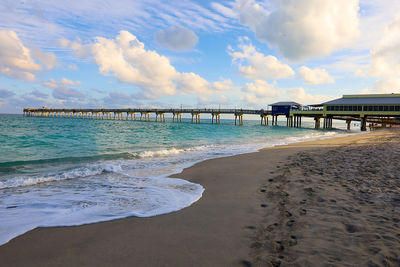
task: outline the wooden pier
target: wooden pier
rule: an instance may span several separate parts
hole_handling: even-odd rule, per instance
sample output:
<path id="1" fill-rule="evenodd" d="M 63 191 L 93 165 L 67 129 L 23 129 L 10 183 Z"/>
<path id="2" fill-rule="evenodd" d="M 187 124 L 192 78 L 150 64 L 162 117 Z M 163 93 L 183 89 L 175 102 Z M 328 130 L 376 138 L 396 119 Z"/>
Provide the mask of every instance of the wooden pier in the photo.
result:
<path id="1" fill-rule="evenodd" d="M 333 120 L 341 120 L 346 122 L 348 131 L 350 129 L 352 120 L 360 122 L 360 127 L 361 131 L 365 131 L 367 127 L 367 121 L 371 125 L 400 125 L 400 94 L 371 94 L 369 95 L 345 95 L 341 98 L 330 101 L 324 103 L 305 107 L 298 103 L 294 102 L 280 102 L 271 104 L 272 110 L 236 109 L 146 109 L 141 108 L 125 109 L 54 109 L 46 107 L 40 108 L 24 108 L 23 111 L 24 116 L 35 117 L 46 117 L 61 118 L 94 119 L 133 120 L 137 120 L 137 114 L 140 114 L 140 120 L 145 121 L 151 121 L 150 115 L 155 113 L 155 122 L 166 122 L 165 114 L 172 114 L 172 122 L 182 122 L 182 114 L 191 114 L 191 123 L 201 123 L 201 114 L 210 114 L 212 124 L 221 124 L 221 114 L 229 114 L 234 115 L 235 121 L 235 125 L 243 125 L 243 119 L 244 115 L 256 115 L 260 116 L 261 125 L 269 125 L 269 117 L 272 117 L 272 125 L 277 125 L 278 117 L 281 115 L 286 116 L 286 127 L 302 128 L 302 118 L 313 118 L 315 123 L 314 126 L 317 129 L 332 129 L 333 125 Z"/>
<path id="2" fill-rule="evenodd" d="M 230 114 L 234 115 L 235 121 L 235 125 L 243 125 L 243 115 L 259 115 L 260 117 L 261 125 L 268 125 L 269 121 L 268 119 L 271 114 L 271 111 L 264 110 L 240 109 L 139 109 L 102 109 L 63 109 L 41 108 L 23 108 L 23 116 L 34 117 L 63 118 L 85 119 L 118 120 L 137 120 L 137 114 L 141 114 L 138 120 L 145 121 L 151 121 L 150 115 L 155 113 L 155 122 L 166 122 L 165 114 L 172 114 L 172 122 L 182 122 L 182 114 L 191 114 L 191 123 L 201 123 L 200 118 L 201 114 L 210 114 L 212 118 L 212 124 L 221 124 L 221 114 Z"/>

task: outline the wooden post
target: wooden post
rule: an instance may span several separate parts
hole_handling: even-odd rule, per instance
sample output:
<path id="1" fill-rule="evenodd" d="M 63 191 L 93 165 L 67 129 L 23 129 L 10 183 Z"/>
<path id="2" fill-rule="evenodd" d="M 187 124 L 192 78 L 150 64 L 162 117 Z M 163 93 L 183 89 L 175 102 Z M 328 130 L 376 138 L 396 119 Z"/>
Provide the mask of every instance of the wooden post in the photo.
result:
<path id="1" fill-rule="evenodd" d="M 360 126 L 361 129 L 359 130 L 364 131 L 366 131 L 366 117 L 362 117 L 364 118 L 361 118 L 361 128 Z"/>

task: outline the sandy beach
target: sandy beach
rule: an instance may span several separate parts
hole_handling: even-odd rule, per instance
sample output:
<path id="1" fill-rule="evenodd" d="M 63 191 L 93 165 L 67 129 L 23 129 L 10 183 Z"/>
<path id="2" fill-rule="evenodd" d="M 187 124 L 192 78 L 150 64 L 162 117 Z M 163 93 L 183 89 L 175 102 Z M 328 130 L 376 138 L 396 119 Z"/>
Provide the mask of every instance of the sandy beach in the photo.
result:
<path id="1" fill-rule="evenodd" d="M 400 131 L 379 130 L 366 134 L 358 134 L 345 137 L 300 143 L 284 146 L 264 149 L 259 152 L 204 161 L 173 176 L 201 184 L 205 189 L 203 197 L 191 206 L 177 212 L 148 218 L 130 218 L 74 227 L 38 228 L 14 239 L 0 247 L 0 266 L 7 266 L 400 266 L 400 167 L 398 163 L 400 156 Z"/>

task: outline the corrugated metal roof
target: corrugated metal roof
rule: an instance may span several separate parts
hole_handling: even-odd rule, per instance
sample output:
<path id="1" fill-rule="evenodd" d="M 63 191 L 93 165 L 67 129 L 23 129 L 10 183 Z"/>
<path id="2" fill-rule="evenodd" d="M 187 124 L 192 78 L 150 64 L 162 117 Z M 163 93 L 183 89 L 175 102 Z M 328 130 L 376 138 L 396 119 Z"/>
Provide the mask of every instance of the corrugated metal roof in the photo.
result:
<path id="1" fill-rule="evenodd" d="M 369 98 L 343 98 L 337 99 L 323 103 L 321 104 L 324 105 L 370 105 L 377 104 L 375 105 L 392 104 L 400 104 L 400 97 L 377 97 L 373 98 L 367 97 Z"/>
<path id="2" fill-rule="evenodd" d="M 270 104 L 270 106 L 300 106 L 302 105 L 296 102 L 276 102 L 278 103 Z"/>

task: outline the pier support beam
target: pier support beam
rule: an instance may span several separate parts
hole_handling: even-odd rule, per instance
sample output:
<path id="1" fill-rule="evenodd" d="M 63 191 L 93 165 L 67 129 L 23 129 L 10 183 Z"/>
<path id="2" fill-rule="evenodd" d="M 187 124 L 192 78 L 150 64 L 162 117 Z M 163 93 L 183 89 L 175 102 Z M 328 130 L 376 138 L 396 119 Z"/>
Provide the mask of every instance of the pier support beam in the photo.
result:
<path id="1" fill-rule="evenodd" d="M 324 117 L 324 123 L 323 128 L 326 129 L 332 129 L 333 125 L 333 118 L 331 117 Z"/>
<path id="2" fill-rule="evenodd" d="M 277 121 L 278 115 L 273 115 L 272 118 L 272 125 L 276 125 L 275 126 L 277 125 Z"/>
<path id="3" fill-rule="evenodd" d="M 288 115 L 287 114 L 286 119 L 287 119 L 286 124 L 287 127 L 291 127 L 292 117 Z"/>
<path id="4" fill-rule="evenodd" d="M 143 114 L 144 116 L 145 121 L 150 121 L 150 112 L 141 112 L 140 120 L 142 120 Z"/>
<path id="5" fill-rule="evenodd" d="M 260 115 L 261 119 L 261 125 L 265 124 L 263 125 L 267 126 L 269 123 L 269 115 L 262 114 Z"/>
<path id="6" fill-rule="evenodd" d="M 360 130 L 362 131 L 366 131 L 366 117 L 362 117 L 361 120 L 361 125 Z"/>
<path id="7" fill-rule="evenodd" d="M 165 122 L 165 112 L 156 112 L 156 117 L 155 121 L 157 122 L 158 120 L 158 116 L 160 116 L 160 122 Z"/>
<path id="8" fill-rule="evenodd" d="M 245 114 L 241 113 L 235 113 L 235 125 L 237 125 L 242 126 L 243 124 L 243 115 Z"/>
<path id="9" fill-rule="evenodd" d="M 175 122 L 175 115 L 176 117 L 176 121 L 178 122 L 182 122 L 182 113 L 178 112 L 173 112 L 173 122 Z"/>
<path id="10" fill-rule="evenodd" d="M 315 129 L 320 129 L 321 119 L 320 117 L 316 117 L 314 118 L 315 124 Z"/>
<path id="11" fill-rule="evenodd" d="M 299 128 L 301 128 L 301 124 L 302 116 L 296 115 L 294 117 L 294 127 Z"/>
<path id="12" fill-rule="evenodd" d="M 127 112 L 126 116 L 126 120 L 128 120 L 130 116 L 130 121 L 131 120 L 136 120 L 136 112 Z"/>
<path id="13" fill-rule="evenodd" d="M 196 123 L 200 123 L 200 113 L 192 113 L 192 123 L 194 123 L 194 117 L 196 122 Z"/>
<path id="14" fill-rule="evenodd" d="M 212 117 L 212 125 L 214 122 L 214 115 L 215 117 L 215 122 L 216 124 L 220 124 L 221 122 L 221 118 L 220 120 L 221 114 L 219 113 L 211 113 Z"/>
<path id="15" fill-rule="evenodd" d="M 353 121 L 349 120 L 346 120 L 347 128 L 347 130 L 350 130 L 351 128 L 351 122 Z"/>

